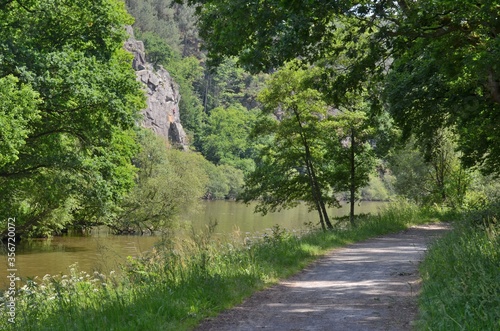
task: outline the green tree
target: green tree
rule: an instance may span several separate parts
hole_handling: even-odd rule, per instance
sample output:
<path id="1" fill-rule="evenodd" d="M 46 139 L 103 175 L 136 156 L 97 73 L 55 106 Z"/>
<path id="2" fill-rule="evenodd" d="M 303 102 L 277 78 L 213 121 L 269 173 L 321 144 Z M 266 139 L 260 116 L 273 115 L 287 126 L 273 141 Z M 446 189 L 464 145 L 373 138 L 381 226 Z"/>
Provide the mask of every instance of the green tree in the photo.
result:
<path id="1" fill-rule="evenodd" d="M 369 183 L 371 173 L 373 172 L 376 160 L 373 149 L 369 142 L 374 134 L 374 130 L 369 124 L 368 117 L 362 109 L 358 110 L 351 108 L 343 112 L 330 117 L 323 123 L 325 126 L 322 130 L 322 138 L 328 158 L 325 158 L 326 173 L 335 192 L 349 191 L 350 215 L 350 221 L 353 226 L 355 225 L 355 202 L 359 199 L 358 194 L 361 189 Z M 358 107 L 359 104 L 353 107 Z"/>
<path id="2" fill-rule="evenodd" d="M 126 0 L 127 9 L 131 15 L 135 18 L 134 29 L 143 32 L 147 32 L 152 33 L 157 36 L 173 49 L 178 54 L 182 54 L 182 36 L 175 18 L 176 16 L 176 10 L 179 5 L 174 6 L 172 0 Z"/>
<path id="3" fill-rule="evenodd" d="M 172 62 L 177 62 L 179 57 L 172 48 L 166 41 L 156 34 L 148 31 L 144 32 L 140 30 L 134 33 L 138 39 L 144 42 L 146 56 L 148 61 L 157 69 L 159 65 L 168 66 Z"/>
<path id="4" fill-rule="evenodd" d="M 240 105 L 223 108 L 221 107 L 213 109 L 208 117 L 203 136 L 201 139 L 201 149 L 202 153 L 207 159 L 215 164 L 224 164 L 231 165 L 246 172 L 252 170 L 253 166 L 250 158 L 253 153 L 253 147 L 250 142 L 249 137 L 251 126 L 255 121 L 255 117 L 254 113 L 248 111 Z"/>
<path id="5" fill-rule="evenodd" d="M 181 96 L 180 107 L 180 114 L 182 122 L 188 132 L 194 135 L 194 142 L 198 141 L 202 132 L 204 122 L 206 118 L 206 114 L 203 111 L 203 105 L 199 94 L 195 88 L 203 76 L 203 68 L 196 57 L 190 56 L 191 57 L 186 57 L 179 61 L 174 62 L 166 67 L 178 83 L 180 87 Z"/>
<path id="6" fill-rule="evenodd" d="M 425 161 L 424 157 L 415 145 L 414 141 L 412 140 L 393 151 L 388 158 L 389 160 L 389 168 L 395 177 L 394 186 L 395 193 L 405 197 L 418 203 L 422 203 L 429 190 L 428 189 L 427 177 L 430 171 L 430 167 Z"/>
<path id="7" fill-rule="evenodd" d="M 212 200 L 219 199 L 223 199 L 227 196 L 230 189 L 228 179 L 222 171 L 221 167 L 207 161 L 203 162 L 203 167 L 209 179 L 204 196 L 202 196 L 206 199 Z"/>
<path id="8" fill-rule="evenodd" d="M 444 204 L 456 208 L 462 208 L 472 180 L 472 173 L 463 167 L 459 160 L 459 155 L 456 151 L 456 143 L 453 134 L 446 130 L 440 130 L 426 149 L 419 147 L 413 138 L 400 149 L 395 151 L 389 159 L 390 167 L 396 178 L 394 185 L 396 193 L 423 204 Z"/>
<path id="9" fill-rule="evenodd" d="M 244 172 L 241 170 L 232 166 L 224 164 L 220 166 L 220 169 L 224 175 L 225 178 L 227 178 L 229 189 L 225 197 L 229 199 L 236 199 L 241 195 L 244 184 Z"/>
<path id="10" fill-rule="evenodd" d="M 332 228 L 326 208 L 327 204 L 339 205 L 337 201 L 329 195 L 329 187 L 321 173 L 321 166 L 323 151 L 318 149 L 319 129 L 320 119 L 326 116 L 327 108 L 322 96 L 318 91 L 307 87 L 305 83 L 309 77 L 307 71 L 297 70 L 292 65 L 288 68 L 278 71 L 268 83 L 267 88 L 262 91 L 260 99 L 267 113 L 277 112 L 277 118 L 273 123 L 265 119 L 256 128 L 256 135 L 273 135 L 272 143 L 264 148 L 257 163 L 256 170 L 248 176 L 244 196 L 245 201 L 259 198 L 258 211 L 265 213 L 283 208 L 293 207 L 301 200 L 305 201 L 317 210 L 322 228 Z"/>
<path id="11" fill-rule="evenodd" d="M 131 56 L 122 49 L 126 35 L 123 25 L 132 23 L 122 2 L 117 0 L 88 1 L 80 0 L 69 2 L 61 0 L 47 1 L 10 1 L 0 6 L 0 76 L 2 80 L 2 101 L 12 102 L 22 96 L 27 97 L 2 116 L 2 123 L 6 120 L 18 127 L 9 152 L 2 147 L 0 159 L 8 161 L 0 165 L 0 196 L 3 202 L 0 208 L 0 219 L 16 216 L 19 234 L 46 235 L 69 224 L 80 222 L 90 223 L 111 215 L 116 204 L 132 187 L 135 170 L 130 161 L 136 147 L 133 130 L 139 109 L 143 108 L 144 97 L 131 66 Z M 2 126 L 0 137 L 6 137 L 12 133 L 8 126 Z"/>
<path id="12" fill-rule="evenodd" d="M 406 46 L 407 50 L 396 59 L 392 70 L 388 77 L 386 89 L 387 101 L 394 117 L 407 137 L 412 133 L 431 141 L 433 136 L 439 136 L 439 131 L 444 127 L 453 127 L 458 134 L 459 149 L 463 152 L 462 160 L 466 166 L 481 165 L 485 173 L 498 172 L 500 165 L 498 161 L 500 136 L 498 134 L 498 111 L 500 107 L 500 100 L 495 96 L 498 94 L 496 61 L 491 56 L 498 51 L 498 45 L 487 31 L 495 28 L 486 16 L 485 7 L 469 4 L 459 9 L 459 5 L 443 2 L 442 8 L 428 13 L 429 17 L 443 13 L 442 18 L 430 19 L 435 26 L 436 37 L 432 38 L 426 34 Z M 466 7 L 469 13 L 463 12 Z"/>
<path id="13" fill-rule="evenodd" d="M 175 150 L 168 150 L 166 142 L 151 131 L 143 128 L 139 134 L 139 139 L 141 150 L 134 158 L 134 162 L 139 169 L 136 181 L 136 185 L 131 192 L 120 205 L 121 210 L 109 225 L 118 233 L 131 231 L 142 233 L 147 230 L 151 233 L 158 231 L 164 231 L 175 227 L 177 218 L 183 210 L 194 208 L 200 199 L 205 193 L 209 178 L 200 164 L 205 161 L 199 155 L 192 153 L 187 153 Z"/>
<path id="14" fill-rule="evenodd" d="M 324 66 L 339 71 L 334 60 L 342 53 L 352 60 L 350 65 L 342 68 L 344 73 L 340 76 L 328 77 L 340 91 L 357 89 L 368 79 L 377 81 L 385 80 L 387 72 L 391 74 L 385 89 L 388 95 L 387 102 L 399 125 L 403 127 L 406 138 L 410 133 L 431 136 L 440 128 L 453 126 L 459 134 L 458 140 L 463 162 L 468 166 L 479 164 L 485 172 L 500 172 L 500 138 L 499 131 L 500 83 L 497 56 L 499 49 L 498 37 L 500 8 L 495 1 L 448 0 L 390 1 L 296 1 L 292 3 L 273 0 L 268 0 L 257 3 L 245 0 L 193 0 L 188 2 L 199 4 L 200 33 L 209 51 L 209 57 L 216 63 L 229 56 L 237 56 L 240 62 L 254 71 L 265 71 L 280 67 L 287 61 L 298 57 L 310 63 L 326 59 L 334 59 Z M 359 39 L 364 33 L 366 42 Z"/>
<path id="15" fill-rule="evenodd" d="M 245 0 L 193 0 L 187 2 L 202 5 L 197 8 L 199 19 L 200 35 L 208 51 L 208 55 L 214 64 L 219 64 L 227 57 L 234 56 L 253 71 L 266 71 L 270 69 L 279 67 L 285 62 L 298 56 L 309 57 L 321 50 L 320 42 L 329 36 L 332 13 L 347 9 L 347 4 L 324 0 L 312 2 L 300 1 L 289 3 L 273 0 L 267 0 L 257 3 Z"/>
<path id="16" fill-rule="evenodd" d="M 11 75 L 0 78 L 0 98 L 2 102 L 0 106 L 0 126 L 2 129 L 0 132 L 0 167 L 16 161 L 19 157 L 19 149 L 26 144 L 26 140 L 32 129 L 32 123 L 36 121 L 40 120 L 40 114 L 37 107 L 40 102 L 37 94 L 30 85 L 24 85 L 18 86 L 18 79 Z"/>
<path id="17" fill-rule="evenodd" d="M 260 97 L 267 114 L 274 113 L 277 119 L 273 121 L 263 120 L 255 128 L 256 134 L 272 136 L 272 140 L 263 148 L 255 170 L 247 179 L 245 199 L 260 198 L 259 211 L 265 212 L 293 206 L 300 200 L 307 202 L 319 212 L 320 223 L 324 229 L 331 226 L 326 209 L 327 204 L 340 206 L 333 194 L 348 191 L 351 205 L 350 220 L 355 225 L 354 208 L 359 190 L 369 182 L 369 175 L 373 172 L 375 164 L 375 155 L 370 142 L 374 136 L 375 131 L 366 112 L 368 104 L 363 97 L 350 94 L 349 102 L 346 101 L 342 107 L 328 107 L 323 93 L 312 87 L 317 77 L 321 77 L 323 69 L 319 67 L 302 68 L 299 62 L 294 62 L 275 73 Z"/>
<path id="18" fill-rule="evenodd" d="M 205 73 L 205 78 L 203 82 L 202 91 L 199 92 L 203 97 L 204 108 L 206 113 L 210 113 L 211 110 L 218 107 L 228 107 L 235 104 L 240 104 L 249 109 L 257 108 L 257 96 L 258 92 L 263 85 L 266 75 L 251 75 L 238 65 L 237 59 L 232 57 L 224 60 L 216 67 L 208 67 Z"/>

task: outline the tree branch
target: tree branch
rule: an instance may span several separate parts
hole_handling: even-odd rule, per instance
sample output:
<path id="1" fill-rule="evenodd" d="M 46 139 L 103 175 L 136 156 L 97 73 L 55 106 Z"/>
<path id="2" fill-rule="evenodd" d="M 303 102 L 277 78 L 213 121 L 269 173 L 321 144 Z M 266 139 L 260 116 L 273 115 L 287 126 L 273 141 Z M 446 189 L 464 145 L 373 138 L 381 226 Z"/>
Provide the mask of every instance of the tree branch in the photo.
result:
<path id="1" fill-rule="evenodd" d="M 45 164 L 41 164 L 30 168 L 23 169 L 19 171 L 15 172 L 0 172 L 0 177 L 4 178 L 17 177 L 22 177 L 31 174 L 35 171 L 42 168 L 49 168 L 50 166 Z"/>

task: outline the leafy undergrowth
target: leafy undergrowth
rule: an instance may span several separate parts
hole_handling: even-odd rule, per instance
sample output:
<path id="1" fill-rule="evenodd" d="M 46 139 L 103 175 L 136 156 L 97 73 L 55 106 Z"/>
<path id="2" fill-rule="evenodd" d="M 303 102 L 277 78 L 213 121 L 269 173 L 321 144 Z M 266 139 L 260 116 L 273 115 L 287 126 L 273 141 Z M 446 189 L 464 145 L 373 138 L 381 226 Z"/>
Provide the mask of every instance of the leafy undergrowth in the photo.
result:
<path id="1" fill-rule="evenodd" d="M 417 328 L 424 330 L 500 330 L 500 229 L 498 221 L 498 208 L 497 211 L 476 212 L 467 214 L 463 222 L 456 224 L 455 229 L 432 246 L 421 266 L 421 272 L 423 279 L 423 286 L 420 298 L 420 320 Z"/>
<path id="2" fill-rule="evenodd" d="M 16 294 L 16 324 L 8 323 L 7 294 L 4 299 L 0 313 L 0 330 L 184 330 L 192 328 L 204 318 L 215 315 L 222 310 L 235 305 L 251 294 L 297 272 L 330 249 L 375 236 L 402 230 L 410 225 L 435 220 L 438 214 L 421 210 L 410 204 L 397 203 L 373 216 L 364 216 L 358 220 L 358 227 L 338 226 L 337 230 L 329 232 L 312 231 L 295 236 L 277 226 L 264 236 L 250 241 L 237 240 L 222 243 L 211 240 L 209 234 L 204 233 L 193 236 L 192 240 L 174 243 L 167 240 L 146 256 L 138 259 L 129 259 L 120 276 L 114 274 L 104 275 L 97 273 L 90 275 L 72 268 L 68 276 L 48 276 L 30 281 Z"/>

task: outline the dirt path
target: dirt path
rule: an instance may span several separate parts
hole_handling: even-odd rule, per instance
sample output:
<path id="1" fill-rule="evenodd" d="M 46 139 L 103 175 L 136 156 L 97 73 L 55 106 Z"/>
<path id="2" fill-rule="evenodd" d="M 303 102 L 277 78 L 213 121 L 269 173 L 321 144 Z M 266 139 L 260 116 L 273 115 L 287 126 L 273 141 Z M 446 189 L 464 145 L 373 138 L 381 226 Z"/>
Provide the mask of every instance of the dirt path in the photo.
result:
<path id="1" fill-rule="evenodd" d="M 196 330 L 234 331 L 239 330 L 271 330 L 275 331 L 310 330 L 347 331 L 368 330 L 410 330 L 417 314 L 417 295 L 419 288 L 418 264 L 421 260 L 429 242 L 445 232 L 449 227 L 443 223 L 415 227 L 403 232 L 376 238 L 334 250 L 298 274 L 269 289 L 256 293 L 239 306 L 224 312 L 215 318 L 204 321 Z"/>

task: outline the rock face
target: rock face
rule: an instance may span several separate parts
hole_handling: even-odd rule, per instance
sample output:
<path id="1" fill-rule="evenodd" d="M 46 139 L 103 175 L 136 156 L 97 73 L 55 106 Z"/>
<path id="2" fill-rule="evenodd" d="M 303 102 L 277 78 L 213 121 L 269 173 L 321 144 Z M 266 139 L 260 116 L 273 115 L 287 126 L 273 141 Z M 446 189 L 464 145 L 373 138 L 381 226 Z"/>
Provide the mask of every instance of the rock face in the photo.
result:
<path id="1" fill-rule="evenodd" d="M 180 97 L 178 85 L 174 82 L 170 75 L 161 65 L 158 70 L 154 69 L 152 64 L 146 62 L 144 46 L 143 42 L 135 39 L 132 27 L 126 27 L 130 37 L 125 44 L 125 49 L 134 54 L 133 67 L 136 71 L 137 79 L 144 84 L 144 87 L 147 98 L 147 108 L 142 111 L 143 117 L 141 125 L 152 130 L 157 134 L 169 141 L 172 145 L 176 145 L 184 149 L 188 149 L 188 143 L 186 134 L 180 121 L 179 107 Z"/>

